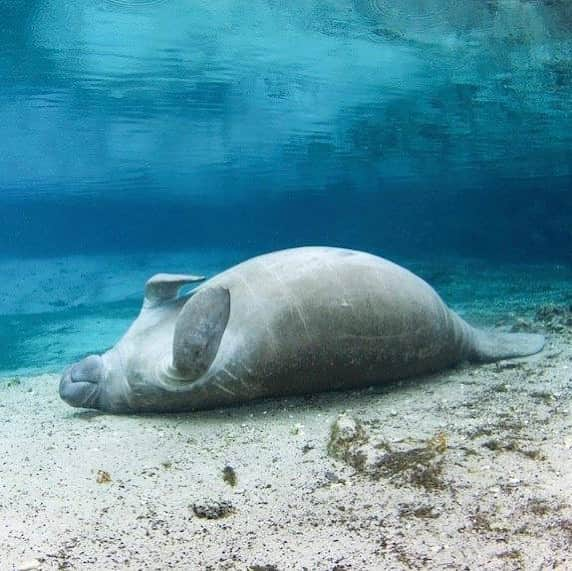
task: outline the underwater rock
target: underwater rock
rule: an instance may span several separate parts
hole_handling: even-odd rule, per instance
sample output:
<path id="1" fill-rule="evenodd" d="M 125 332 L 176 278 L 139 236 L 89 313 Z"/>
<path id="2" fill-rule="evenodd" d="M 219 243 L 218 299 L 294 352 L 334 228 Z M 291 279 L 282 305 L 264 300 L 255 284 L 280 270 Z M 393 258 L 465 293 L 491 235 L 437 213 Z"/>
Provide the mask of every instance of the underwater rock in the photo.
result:
<path id="1" fill-rule="evenodd" d="M 325 472 L 324 476 L 326 481 L 332 484 L 343 483 L 346 481 L 341 478 L 334 472 L 330 470 L 329 470 Z"/>
<path id="2" fill-rule="evenodd" d="M 196 503 L 192 505 L 193 514 L 200 518 L 212 520 L 219 519 L 227 517 L 235 512 L 235 509 L 229 501 L 212 501 L 208 503 Z"/>
<path id="3" fill-rule="evenodd" d="M 107 471 L 102 470 L 98 470 L 97 473 L 96 478 L 96 482 L 100 484 L 104 484 L 109 483 L 113 480 L 112 479 L 110 475 Z"/>

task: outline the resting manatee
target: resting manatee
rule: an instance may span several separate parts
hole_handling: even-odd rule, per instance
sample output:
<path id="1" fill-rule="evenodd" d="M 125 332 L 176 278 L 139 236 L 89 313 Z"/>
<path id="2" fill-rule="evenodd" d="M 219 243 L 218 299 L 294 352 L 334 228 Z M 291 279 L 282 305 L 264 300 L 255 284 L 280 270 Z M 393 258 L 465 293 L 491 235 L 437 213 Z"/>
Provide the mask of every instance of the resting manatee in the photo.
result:
<path id="1" fill-rule="evenodd" d="M 367 253 L 327 247 L 307 247 L 276 252 L 250 259 L 204 282 L 188 295 L 177 296 L 181 286 L 204 279 L 198 276 L 159 274 L 147 281 L 142 312 L 116 346 L 101 356 L 91 355 L 65 371 L 60 384 L 60 396 L 73 406 L 119 412 L 138 411 L 182 411 L 212 408 L 259 398 L 366 386 L 438 371 L 463 361 L 484 362 L 532 354 L 541 350 L 545 341 L 541 335 L 497 333 L 476 330 L 447 307 L 434 290 L 424 281 L 400 266 Z"/>

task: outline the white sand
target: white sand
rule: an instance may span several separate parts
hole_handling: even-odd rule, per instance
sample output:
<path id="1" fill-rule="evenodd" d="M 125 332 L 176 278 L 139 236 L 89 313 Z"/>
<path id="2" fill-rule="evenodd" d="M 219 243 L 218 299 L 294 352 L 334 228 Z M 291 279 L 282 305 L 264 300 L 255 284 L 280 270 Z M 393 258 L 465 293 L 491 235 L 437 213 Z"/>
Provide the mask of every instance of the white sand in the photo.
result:
<path id="1" fill-rule="evenodd" d="M 525 360 L 460 369 L 418 381 L 382 389 L 262 402 L 228 410 L 169 416 L 116 416 L 73 410 L 58 399 L 56 376 L 31 377 L 0 386 L 1 460 L 0 483 L 0 569 L 14 569 L 23 564 L 39 569 L 259 569 L 572 569 L 572 418 L 572 350 L 570 334 L 553 335 L 544 354 Z M 427 490 L 410 482 L 413 473 L 423 474 L 423 466 L 373 477 L 329 456 L 326 449 L 332 424 L 342 411 L 363 422 L 372 442 L 382 440 L 401 452 L 424 446 L 429 438 L 443 432 L 447 442 L 437 480 L 441 488 Z M 192 505 L 215 506 L 217 502 L 228 502 L 234 511 L 222 519 L 204 519 L 195 514 Z M 232 465 L 238 479 L 234 488 L 223 480 L 223 468 Z M 101 470 L 108 473 L 112 481 L 100 483 Z"/>

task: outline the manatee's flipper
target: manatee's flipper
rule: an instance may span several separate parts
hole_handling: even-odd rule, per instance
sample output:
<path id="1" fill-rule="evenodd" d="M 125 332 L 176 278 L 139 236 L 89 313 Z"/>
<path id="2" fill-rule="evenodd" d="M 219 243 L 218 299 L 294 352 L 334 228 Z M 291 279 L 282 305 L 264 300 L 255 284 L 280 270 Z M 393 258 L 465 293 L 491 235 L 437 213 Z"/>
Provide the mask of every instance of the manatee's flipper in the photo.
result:
<path id="1" fill-rule="evenodd" d="M 208 287 L 200 290 L 189 299 L 179 314 L 175 326 L 173 345 L 173 366 L 186 380 L 195 380 L 204 374 L 213 362 L 229 319 L 230 311 L 230 293 L 228 289 L 221 287 Z"/>
<path id="2" fill-rule="evenodd" d="M 145 305 L 155 305 L 175 299 L 180 288 L 187 284 L 202 281 L 206 278 L 205 277 L 192 275 L 159 273 L 150 278 L 145 285 Z"/>
<path id="3" fill-rule="evenodd" d="M 473 336 L 474 346 L 471 360 L 482 362 L 491 362 L 503 359 L 522 357 L 535 354 L 539 352 L 543 349 L 545 342 L 545 336 L 538 334 L 516 333 L 507 333 L 491 331 L 484 331 L 473 328 Z"/>

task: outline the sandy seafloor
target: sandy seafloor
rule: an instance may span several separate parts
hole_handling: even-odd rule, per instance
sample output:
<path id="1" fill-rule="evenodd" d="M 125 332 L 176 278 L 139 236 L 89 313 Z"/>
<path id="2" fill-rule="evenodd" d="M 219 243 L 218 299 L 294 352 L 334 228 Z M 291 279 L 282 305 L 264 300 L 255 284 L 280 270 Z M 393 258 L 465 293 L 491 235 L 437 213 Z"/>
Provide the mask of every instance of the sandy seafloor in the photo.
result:
<path id="1" fill-rule="evenodd" d="M 537 356 L 482 366 L 464 366 L 429 377 L 373 389 L 257 402 L 230 409 L 178 415 L 115 416 L 70 408 L 57 397 L 58 375 L 39 372 L 61 368 L 61 361 L 110 344 L 131 319 L 146 276 L 161 270 L 211 273 L 234 259 L 231 254 L 182 267 L 183 259 L 120 258 L 105 261 L 83 258 L 0 263 L 12 278 L 0 288 L 5 353 L 0 390 L 0 569 L 250 569 L 254 570 L 433 569 L 572 569 L 572 271 L 563 266 L 494 266 L 475 261 L 444 260 L 433 264 L 411 262 L 407 265 L 431 282 L 451 306 L 474 324 L 547 332 L 547 348 Z M 334 424 L 341 415 L 345 424 L 358 423 L 357 436 L 342 446 L 328 448 Z M 22 368 L 9 370 L 18 361 Z"/>

